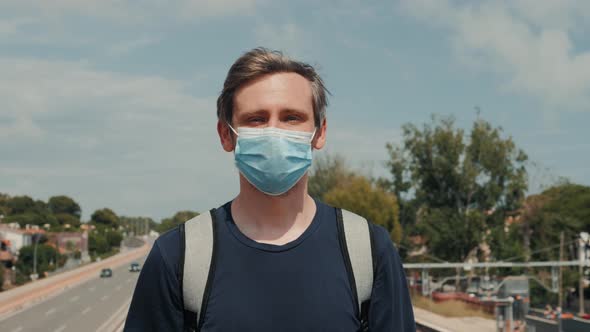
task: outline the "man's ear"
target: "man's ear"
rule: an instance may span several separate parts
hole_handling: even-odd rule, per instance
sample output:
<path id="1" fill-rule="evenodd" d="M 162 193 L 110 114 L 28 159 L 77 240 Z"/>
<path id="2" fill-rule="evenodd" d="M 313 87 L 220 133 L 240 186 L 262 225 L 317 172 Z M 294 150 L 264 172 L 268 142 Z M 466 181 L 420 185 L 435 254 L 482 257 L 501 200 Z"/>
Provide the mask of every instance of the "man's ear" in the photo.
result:
<path id="1" fill-rule="evenodd" d="M 326 141 L 326 137 L 327 125 L 326 119 L 325 118 L 322 122 L 321 126 L 316 130 L 315 137 L 312 142 L 312 147 L 317 150 L 318 150 L 322 149 L 325 145 Z"/>
<path id="2" fill-rule="evenodd" d="M 219 120 L 217 124 L 217 131 L 220 138 L 221 144 L 223 148 L 226 152 L 231 152 L 234 150 L 235 144 L 234 134 L 226 123 Z"/>

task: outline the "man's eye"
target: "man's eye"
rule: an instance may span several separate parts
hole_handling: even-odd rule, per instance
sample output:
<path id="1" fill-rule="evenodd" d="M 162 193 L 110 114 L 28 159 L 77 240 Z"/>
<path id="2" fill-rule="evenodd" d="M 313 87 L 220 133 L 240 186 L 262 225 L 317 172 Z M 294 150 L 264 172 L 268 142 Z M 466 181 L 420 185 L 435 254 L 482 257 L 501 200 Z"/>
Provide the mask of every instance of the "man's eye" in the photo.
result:
<path id="1" fill-rule="evenodd" d="M 292 121 L 297 121 L 301 119 L 297 116 L 288 116 L 287 119 L 287 121 L 291 122 Z"/>
<path id="2" fill-rule="evenodd" d="M 261 118 L 251 118 L 249 121 L 249 122 L 254 123 L 261 123 L 265 120 Z"/>

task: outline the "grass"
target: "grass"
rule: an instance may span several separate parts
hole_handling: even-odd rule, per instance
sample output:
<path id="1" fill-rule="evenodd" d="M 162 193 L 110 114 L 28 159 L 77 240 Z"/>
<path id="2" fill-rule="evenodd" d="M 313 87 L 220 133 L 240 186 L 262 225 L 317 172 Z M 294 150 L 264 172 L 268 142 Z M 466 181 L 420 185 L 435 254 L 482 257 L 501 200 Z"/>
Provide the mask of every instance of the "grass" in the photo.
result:
<path id="1" fill-rule="evenodd" d="M 459 300 L 451 300 L 439 302 L 435 302 L 428 298 L 418 295 L 414 295 L 412 298 L 413 305 L 419 308 L 447 317 L 480 317 L 488 319 L 494 319 L 493 315 L 488 314 L 482 310 L 475 309 L 474 306 Z"/>

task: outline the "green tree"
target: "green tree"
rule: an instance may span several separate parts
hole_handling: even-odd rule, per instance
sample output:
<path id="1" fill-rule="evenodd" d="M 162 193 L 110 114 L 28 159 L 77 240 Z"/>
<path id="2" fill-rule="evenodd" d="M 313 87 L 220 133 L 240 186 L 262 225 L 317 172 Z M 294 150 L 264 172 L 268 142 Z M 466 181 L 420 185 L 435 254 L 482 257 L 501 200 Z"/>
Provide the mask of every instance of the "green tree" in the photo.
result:
<path id="1" fill-rule="evenodd" d="M 527 185 L 525 164 L 527 157 L 523 151 L 517 148 L 511 137 L 503 138 L 502 128 L 493 128 L 488 122 L 481 119 L 475 121 L 469 134 L 455 127 L 455 120 L 451 117 L 441 118 L 433 116 L 432 121 L 419 128 L 411 124 L 404 125 L 401 144 L 386 144 L 390 156 L 388 164 L 390 171 L 389 190 L 404 198 L 402 202 L 402 210 L 410 205 L 412 213 L 402 213 L 402 218 L 409 218 L 413 220 L 404 220 L 404 224 L 416 224 L 416 229 L 427 238 L 429 249 L 438 256 L 450 261 L 463 260 L 483 241 L 485 232 L 493 227 L 502 227 L 505 214 L 518 208 L 522 202 Z"/>
<path id="2" fill-rule="evenodd" d="M 478 246 L 482 239 L 485 221 L 484 215 L 480 212 L 475 210 L 471 210 L 464 214 L 459 214 L 451 208 L 440 207 L 433 209 L 423 209 L 419 212 L 420 216 L 420 221 L 416 226 L 418 233 L 426 235 L 428 239 L 428 249 L 437 256 L 448 261 L 464 260 L 468 256 L 469 252 Z"/>
<path id="3" fill-rule="evenodd" d="M 4 218 L 3 222 L 8 223 L 17 222 L 23 229 L 27 224 L 32 225 L 37 225 L 41 227 L 45 225 L 45 224 L 49 224 L 52 229 L 59 225 L 59 223 L 54 215 L 47 211 L 38 213 L 30 212 L 22 213 L 8 216 Z"/>
<path id="4" fill-rule="evenodd" d="M 194 217 L 199 215 L 199 213 L 194 211 L 187 210 L 183 211 L 179 211 L 171 218 L 164 218 L 161 222 L 157 227 L 158 232 L 162 233 L 177 226 L 182 223 L 186 222 Z"/>
<path id="5" fill-rule="evenodd" d="M 530 234 L 530 241 L 531 251 L 537 251 L 553 246 L 560 241 L 560 233 L 564 232 L 568 243 L 575 240 L 581 232 L 590 230 L 590 187 L 575 184 L 565 183 L 547 189 L 540 194 L 527 197 L 523 208 L 522 225 L 526 225 L 527 229 Z M 557 251 L 541 251 L 535 255 L 535 259 L 555 260 L 559 259 Z"/>
<path id="6" fill-rule="evenodd" d="M 54 196 L 50 198 L 48 202 L 48 206 L 50 210 L 53 214 L 68 214 L 78 219 L 79 221 L 81 214 L 81 209 L 78 203 L 71 198 L 67 196 Z"/>
<path id="7" fill-rule="evenodd" d="M 4 204 L 3 211 L 8 212 L 3 219 L 3 223 L 10 223 L 14 222 L 19 223 L 20 227 L 25 227 L 25 224 L 42 226 L 48 224 L 52 227 L 58 226 L 58 221 L 49 209 L 46 203 L 40 200 L 35 201 L 30 196 L 20 196 L 10 197 L 6 195 L 3 198 L 4 202 L 1 204 Z"/>
<path id="8" fill-rule="evenodd" d="M 105 234 L 95 231 L 94 231 L 89 234 L 88 245 L 88 249 L 90 254 L 94 256 L 95 255 L 101 255 L 110 251 L 110 246 L 106 237 Z"/>
<path id="9" fill-rule="evenodd" d="M 106 239 L 109 246 L 110 247 L 119 247 L 123 238 L 123 237 L 120 232 L 116 231 L 108 231 L 106 234 Z"/>
<path id="10" fill-rule="evenodd" d="M 398 217 L 398 206 L 396 197 L 392 194 L 373 184 L 368 178 L 358 176 L 350 176 L 346 181 L 339 181 L 341 182 L 322 196 L 325 202 L 331 205 L 345 209 L 358 214 L 366 218 L 376 224 L 385 227 L 390 233 L 390 237 L 395 243 L 399 244 L 402 236 L 402 231 Z"/>
<path id="11" fill-rule="evenodd" d="M 59 254 L 55 248 L 47 244 L 38 244 L 37 249 L 37 272 L 40 277 L 43 277 L 45 272 L 52 271 L 59 265 L 63 265 L 64 261 L 62 255 Z M 16 268 L 23 274 L 27 276 L 33 273 L 34 255 L 34 245 L 24 246 L 19 250 L 19 255 L 16 264 Z"/>
<path id="12" fill-rule="evenodd" d="M 10 199 L 7 203 L 8 210 L 10 215 L 21 214 L 31 212 L 35 209 L 36 205 L 34 200 L 28 196 L 15 196 Z"/>
<path id="13" fill-rule="evenodd" d="M 10 210 L 9 206 L 9 202 L 11 199 L 11 198 L 8 194 L 0 193 L 0 215 L 6 216 L 9 214 Z"/>
<path id="14" fill-rule="evenodd" d="M 314 160 L 308 183 L 308 191 L 309 195 L 318 199 L 322 200 L 325 194 L 334 188 L 340 183 L 351 177 L 354 173 L 347 168 L 344 158 L 338 155 L 325 155 Z"/>
<path id="15" fill-rule="evenodd" d="M 91 216 L 91 222 L 98 224 L 114 227 L 118 226 L 119 222 L 119 218 L 118 217 L 111 209 L 107 208 L 103 208 L 103 209 L 96 210 Z"/>
<path id="16" fill-rule="evenodd" d="M 543 208 L 543 212 L 559 215 L 571 221 L 568 225 L 573 232 L 587 231 L 590 227 L 590 187 L 571 183 L 567 183 L 552 187 L 544 191 L 541 195 L 548 197 L 550 199 Z"/>
<path id="17" fill-rule="evenodd" d="M 80 219 L 70 214 L 66 213 L 59 213 L 54 215 L 56 219 L 61 226 L 70 225 L 71 228 L 79 228 L 81 224 Z"/>

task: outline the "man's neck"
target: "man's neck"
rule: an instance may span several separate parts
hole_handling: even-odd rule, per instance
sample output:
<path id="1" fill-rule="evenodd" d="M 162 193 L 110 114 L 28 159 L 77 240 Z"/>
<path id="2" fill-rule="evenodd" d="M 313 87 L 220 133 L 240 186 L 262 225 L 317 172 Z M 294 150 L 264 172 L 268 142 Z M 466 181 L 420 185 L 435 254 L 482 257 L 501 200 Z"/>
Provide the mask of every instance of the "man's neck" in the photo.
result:
<path id="1" fill-rule="evenodd" d="M 255 188 L 240 174 L 240 193 L 234 200 L 231 207 L 234 220 L 239 229 L 248 237 L 258 242 L 268 243 L 281 245 L 294 240 L 300 236 L 310 224 L 315 214 L 316 208 L 314 200 L 307 193 L 307 174 L 293 188 L 283 195 L 275 196 L 266 195 Z"/>

